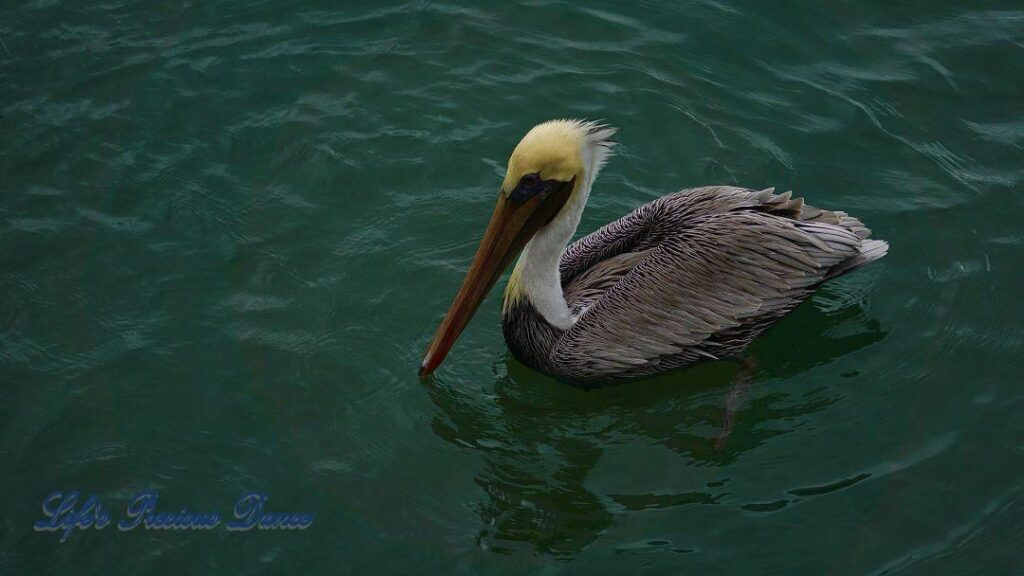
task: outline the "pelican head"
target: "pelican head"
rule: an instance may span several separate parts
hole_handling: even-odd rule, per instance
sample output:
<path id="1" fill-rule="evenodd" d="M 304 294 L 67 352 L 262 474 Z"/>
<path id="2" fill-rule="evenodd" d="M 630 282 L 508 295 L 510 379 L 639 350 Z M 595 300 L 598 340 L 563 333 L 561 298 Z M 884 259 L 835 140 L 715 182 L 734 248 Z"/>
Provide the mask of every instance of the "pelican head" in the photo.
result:
<path id="1" fill-rule="evenodd" d="M 552 244 L 560 253 L 575 230 L 593 178 L 607 156 L 614 130 L 594 123 L 575 120 L 554 120 L 537 125 L 526 134 L 515 148 L 508 162 L 506 174 L 498 194 L 496 205 L 472 263 L 462 285 L 427 350 L 420 369 L 420 376 L 428 375 L 439 366 L 485 297 L 508 266 L 532 239 L 550 229 L 558 230 Z"/>

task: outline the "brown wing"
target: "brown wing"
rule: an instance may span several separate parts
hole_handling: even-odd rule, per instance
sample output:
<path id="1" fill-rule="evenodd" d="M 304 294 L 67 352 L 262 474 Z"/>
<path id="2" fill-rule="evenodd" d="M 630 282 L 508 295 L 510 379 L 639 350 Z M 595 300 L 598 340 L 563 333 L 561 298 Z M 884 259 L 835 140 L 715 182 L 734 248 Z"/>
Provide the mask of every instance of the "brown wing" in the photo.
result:
<path id="1" fill-rule="evenodd" d="M 605 292 L 616 284 L 630 271 L 653 252 L 653 247 L 633 252 L 626 252 L 613 256 L 601 261 L 573 278 L 564 288 L 564 297 L 569 307 L 577 315 L 604 296 Z"/>
<path id="2" fill-rule="evenodd" d="M 755 191 L 729 187 L 688 189 L 660 199 L 572 245 L 563 262 L 563 278 L 569 277 L 566 294 L 586 294 L 587 309 L 552 349 L 552 363 L 566 376 L 579 379 L 630 377 L 661 371 L 705 358 L 722 357 L 743 347 L 764 328 L 803 301 L 823 281 L 885 255 L 885 242 L 864 240 L 870 233 L 858 220 L 840 212 L 831 212 L 804 205 L 802 199 L 791 200 L 789 193 L 774 196 L 771 190 Z"/>

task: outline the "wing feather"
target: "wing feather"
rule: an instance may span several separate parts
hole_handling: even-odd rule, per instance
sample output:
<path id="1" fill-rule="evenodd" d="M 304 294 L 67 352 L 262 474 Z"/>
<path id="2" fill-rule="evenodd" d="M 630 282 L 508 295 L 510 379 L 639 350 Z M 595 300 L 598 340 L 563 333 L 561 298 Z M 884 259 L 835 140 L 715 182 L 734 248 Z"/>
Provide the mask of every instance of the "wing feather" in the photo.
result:
<path id="1" fill-rule="evenodd" d="M 746 345 L 763 328 L 804 300 L 822 281 L 884 255 L 887 244 L 877 240 L 863 241 L 871 232 L 854 217 L 809 206 L 800 198 L 792 199 L 791 193 L 775 194 L 772 189 L 758 191 L 729 187 L 688 189 L 655 201 L 571 245 L 562 260 L 562 276 L 569 303 L 585 301 L 585 309 L 573 326 L 562 335 L 551 352 L 552 364 L 574 378 L 595 379 L 651 373 L 705 358 L 718 358 Z"/>

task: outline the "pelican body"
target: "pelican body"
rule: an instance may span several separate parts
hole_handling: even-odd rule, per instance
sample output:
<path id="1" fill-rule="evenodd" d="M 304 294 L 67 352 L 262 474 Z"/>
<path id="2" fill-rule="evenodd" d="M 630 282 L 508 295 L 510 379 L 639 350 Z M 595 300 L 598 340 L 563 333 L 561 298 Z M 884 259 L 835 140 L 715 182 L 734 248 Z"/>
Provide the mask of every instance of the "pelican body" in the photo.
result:
<path id="1" fill-rule="evenodd" d="M 532 128 L 512 152 L 493 215 L 465 279 L 426 352 L 419 374 L 428 375 L 440 365 L 466 324 L 505 269 L 519 255 L 505 291 L 502 312 L 503 333 L 511 353 L 524 364 L 560 379 L 588 383 L 650 376 L 702 360 L 724 358 L 741 352 L 755 337 L 810 296 L 823 282 L 855 270 L 887 254 L 887 242 L 869 239 L 870 229 L 844 212 L 818 209 L 787 193 L 722 186 L 686 189 L 660 198 L 570 244 L 596 176 L 609 157 L 616 129 L 591 122 L 557 119 Z"/>

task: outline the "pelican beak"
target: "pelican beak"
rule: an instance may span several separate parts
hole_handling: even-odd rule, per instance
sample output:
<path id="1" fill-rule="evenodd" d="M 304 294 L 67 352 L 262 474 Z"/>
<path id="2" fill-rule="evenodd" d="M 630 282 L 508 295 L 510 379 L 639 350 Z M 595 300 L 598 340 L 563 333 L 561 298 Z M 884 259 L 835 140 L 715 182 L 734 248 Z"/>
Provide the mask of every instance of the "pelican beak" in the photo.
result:
<path id="1" fill-rule="evenodd" d="M 555 180 L 543 181 L 536 191 L 525 191 L 518 188 L 508 194 L 500 193 L 492 216 L 467 274 L 445 317 L 434 336 L 425 354 L 419 372 L 421 377 L 429 375 L 440 365 L 459 336 L 490 290 L 504 271 L 538 230 L 550 222 L 567 202 L 574 188 L 575 178 L 566 182 Z"/>

